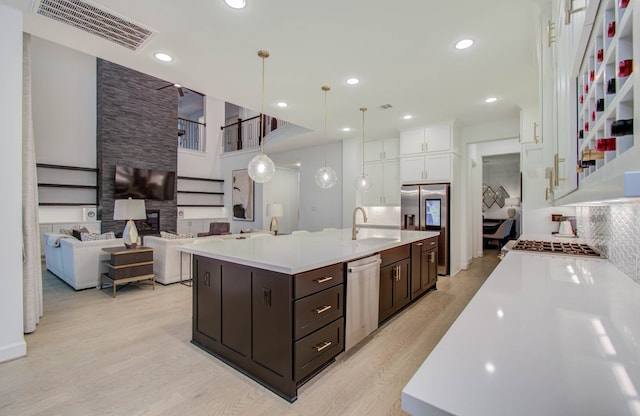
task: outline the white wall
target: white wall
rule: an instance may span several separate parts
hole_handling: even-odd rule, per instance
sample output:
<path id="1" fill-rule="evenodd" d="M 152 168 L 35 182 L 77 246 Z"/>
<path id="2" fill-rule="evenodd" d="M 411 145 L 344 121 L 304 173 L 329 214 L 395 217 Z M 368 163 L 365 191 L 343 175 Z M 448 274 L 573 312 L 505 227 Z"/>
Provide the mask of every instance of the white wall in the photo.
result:
<path id="1" fill-rule="evenodd" d="M 3 187 L 4 200 L 0 207 L 0 215 L 3 220 L 3 230 L 6 241 L 1 252 L 2 274 L 0 280 L 0 362 L 26 355 L 26 345 L 23 334 L 23 326 L 22 255 L 21 251 L 22 241 L 22 188 L 21 184 L 22 134 L 22 12 L 0 4 L 0 54 L 2 61 L 0 68 L 0 79 L 4 80 L 3 90 L 0 96 L 0 121 L 3 126 L 3 149 L 0 164 L 0 176 L 4 178 Z"/>
<path id="2" fill-rule="evenodd" d="M 519 118 L 514 119 L 493 123 L 488 123 L 466 126 L 461 129 L 462 143 L 461 147 L 462 153 L 462 176 L 466 184 L 464 191 L 466 197 L 465 207 L 462 212 L 466 218 L 465 225 L 461 231 L 462 235 L 462 254 L 461 263 L 464 267 L 472 257 L 482 257 L 482 156 L 513 153 L 520 153 L 520 146 L 518 138 L 520 129 Z"/>
<path id="3" fill-rule="evenodd" d="M 343 170 L 342 143 L 332 143 L 327 146 L 327 164 L 334 169 L 339 178 L 336 185 L 329 189 L 322 189 L 315 182 L 315 172 L 324 165 L 324 146 L 309 147 L 270 155 L 276 165 L 289 166 L 295 161 L 300 162 L 299 171 L 299 229 L 311 231 L 319 231 L 327 227 L 342 228 L 342 207 L 343 207 L 341 182 L 343 177 Z"/>
<path id="4" fill-rule="evenodd" d="M 266 208 L 268 203 L 278 203 L 282 204 L 283 210 L 283 217 L 277 218 L 279 233 L 287 234 L 294 230 L 299 229 L 299 169 L 277 168 L 276 173 L 271 181 L 263 185 L 264 189 L 264 198 L 262 204 L 262 209 L 265 214 L 262 221 L 265 229 L 269 229 L 271 218 L 266 216 Z"/>
<path id="5" fill-rule="evenodd" d="M 32 36 L 32 49 L 33 111 L 36 158 L 39 163 L 95 168 L 97 163 L 96 148 L 96 58 L 38 37 Z M 96 177 L 95 173 L 39 169 L 39 175 L 49 182 L 96 185 Z M 41 202 L 57 202 L 61 200 L 78 201 L 91 201 L 95 199 L 95 190 L 67 190 L 52 188 L 43 188 L 39 190 Z M 44 206 L 39 209 L 40 222 L 82 222 L 82 207 L 48 207 Z"/>

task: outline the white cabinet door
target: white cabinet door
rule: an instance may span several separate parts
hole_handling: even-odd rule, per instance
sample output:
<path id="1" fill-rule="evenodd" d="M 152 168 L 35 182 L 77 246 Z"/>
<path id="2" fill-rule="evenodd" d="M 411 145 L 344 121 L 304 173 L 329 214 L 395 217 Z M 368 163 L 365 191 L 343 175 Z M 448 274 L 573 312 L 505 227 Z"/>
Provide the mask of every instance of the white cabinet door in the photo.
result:
<path id="1" fill-rule="evenodd" d="M 385 205 L 400 205 L 400 163 L 399 159 L 394 161 L 389 161 L 384 163 L 384 201 Z"/>
<path id="2" fill-rule="evenodd" d="M 433 152 L 450 151 L 452 147 L 452 133 L 451 124 L 446 124 L 442 125 L 432 126 L 425 128 L 426 152 Z"/>
<path id="3" fill-rule="evenodd" d="M 378 161 L 383 159 L 383 140 L 377 140 L 375 141 L 369 141 L 364 143 L 364 158 L 365 162 Z"/>
<path id="4" fill-rule="evenodd" d="M 399 138 L 389 138 L 383 140 L 383 155 L 385 160 L 392 159 L 397 159 L 399 156 Z"/>
<path id="5" fill-rule="evenodd" d="M 401 183 L 419 183 L 424 181 L 424 156 L 414 156 L 412 157 L 405 157 L 401 159 L 400 173 Z"/>
<path id="6" fill-rule="evenodd" d="M 363 205 L 380 205 L 383 203 L 384 189 L 384 172 L 383 163 L 370 163 L 365 166 L 365 172 L 369 177 L 371 184 L 370 189 L 362 194 L 362 201 Z"/>
<path id="7" fill-rule="evenodd" d="M 400 139 L 400 155 L 410 155 L 424 153 L 425 151 L 425 129 L 419 129 L 417 130 L 407 131 L 401 132 Z"/>
<path id="8" fill-rule="evenodd" d="M 440 155 L 431 155 L 425 156 L 425 180 L 429 182 L 451 181 L 451 154 L 442 154 Z"/>

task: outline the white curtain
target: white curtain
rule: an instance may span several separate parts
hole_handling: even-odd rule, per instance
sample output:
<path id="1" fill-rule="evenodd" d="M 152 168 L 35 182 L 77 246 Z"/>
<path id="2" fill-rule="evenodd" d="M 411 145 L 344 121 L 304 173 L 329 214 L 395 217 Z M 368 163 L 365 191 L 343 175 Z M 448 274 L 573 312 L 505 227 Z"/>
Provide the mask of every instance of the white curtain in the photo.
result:
<path id="1" fill-rule="evenodd" d="M 41 255 L 39 238 L 38 202 L 35 148 L 33 131 L 31 77 L 31 35 L 24 33 L 23 38 L 23 141 L 22 178 L 23 199 L 22 203 L 23 223 L 23 277 L 24 333 L 30 333 L 35 331 L 38 322 L 43 313 Z"/>

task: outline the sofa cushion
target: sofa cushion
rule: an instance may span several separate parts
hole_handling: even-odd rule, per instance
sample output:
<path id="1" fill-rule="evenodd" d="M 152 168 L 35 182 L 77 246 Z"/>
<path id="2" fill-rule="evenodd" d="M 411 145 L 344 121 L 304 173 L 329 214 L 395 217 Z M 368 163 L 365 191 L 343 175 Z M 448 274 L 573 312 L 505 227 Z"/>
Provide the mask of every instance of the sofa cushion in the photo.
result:
<path id="1" fill-rule="evenodd" d="M 90 229 L 89 231 L 86 227 L 81 227 L 83 228 L 74 228 L 72 231 L 72 235 L 77 239 L 82 241 L 82 237 L 81 234 L 84 233 L 90 233 Z"/>
<path id="2" fill-rule="evenodd" d="M 109 232 L 101 234 L 96 233 L 86 232 L 81 233 L 81 241 L 109 240 L 114 239 L 115 239 L 115 233 L 112 231 Z"/>
<path id="3" fill-rule="evenodd" d="M 184 233 L 176 234 L 164 231 L 160 231 L 160 238 L 171 239 L 194 238 L 192 233 Z"/>

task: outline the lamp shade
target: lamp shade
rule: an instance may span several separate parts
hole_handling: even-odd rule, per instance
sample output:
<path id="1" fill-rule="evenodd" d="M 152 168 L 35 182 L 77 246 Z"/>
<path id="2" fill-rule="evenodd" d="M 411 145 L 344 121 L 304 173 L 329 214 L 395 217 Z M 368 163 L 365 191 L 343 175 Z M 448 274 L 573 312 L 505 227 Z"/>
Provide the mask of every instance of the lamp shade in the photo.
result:
<path id="1" fill-rule="evenodd" d="M 281 203 L 269 203 L 271 204 L 267 204 L 267 211 L 266 216 L 269 217 L 282 217 L 283 215 L 283 207 Z"/>
<path id="2" fill-rule="evenodd" d="M 510 198 L 506 198 L 505 201 L 505 205 L 508 206 L 519 206 L 520 204 L 520 198 L 516 197 L 512 197 Z"/>
<path id="3" fill-rule="evenodd" d="M 135 199 L 129 198 L 127 199 L 121 199 L 115 200 L 114 207 L 114 220 L 131 220 L 146 219 L 146 212 L 145 201 L 141 199 Z"/>

